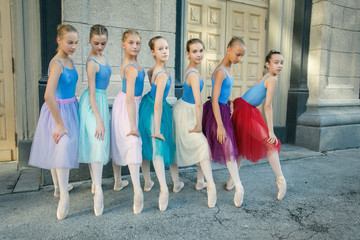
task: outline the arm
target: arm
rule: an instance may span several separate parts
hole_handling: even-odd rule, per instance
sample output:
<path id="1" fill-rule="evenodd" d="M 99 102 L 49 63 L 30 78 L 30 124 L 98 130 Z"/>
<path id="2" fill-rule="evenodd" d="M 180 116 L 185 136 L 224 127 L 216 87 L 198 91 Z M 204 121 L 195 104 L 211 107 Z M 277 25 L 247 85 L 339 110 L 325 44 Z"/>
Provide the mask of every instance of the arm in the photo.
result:
<path id="1" fill-rule="evenodd" d="M 101 140 L 99 139 L 104 140 L 104 138 L 105 128 L 98 107 L 96 99 L 96 93 L 95 78 L 96 74 L 99 70 L 99 65 L 93 61 L 89 61 L 87 65 L 87 71 L 89 90 L 89 98 L 90 104 L 95 116 L 97 123 L 96 127 L 95 134 L 96 139 Z"/>
<path id="2" fill-rule="evenodd" d="M 201 100 L 200 85 L 199 78 L 198 74 L 194 73 L 190 73 L 188 77 L 187 82 L 192 88 L 192 90 L 194 97 L 195 101 L 196 119 L 196 124 L 193 129 L 189 130 L 189 133 L 194 132 L 202 132 L 202 120 L 203 106 Z"/>
<path id="3" fill-rule="evenodd" d="M 222 83 L 226 77 L 226 75 L 222 69 L 219 69 L 215 74 L 215 83 L 213 88 L 212 103 L 213 112 L 217 123 L 217 139 L 222 145 L 225 141 L 226 135 L 226 132 L 222 122 L 220 109 L 218 101 L 220 95 L 221 87 Z"/>
<path id="4" fill-rule="evenodd" d="M 62 72 L 63 71 L 62 66 L 58 61 L 55 61 L 51 64 L 50 69 L 50 76 L 49 76 L 45 92 L 44 98 L 50 112 L 53 118 L 56 123 L 56 127 L 53 133 L 53 137 L 56 144 L 58 143 L 61 137 L 65 134 L 69 134 L 64 124 L 58 108 L 58 105 L 55 96 L 55 94 L 60 76 Z"/>
<path id="5" fill-rule="evenodd" d="M 164 141 L 165 141 L 164 136 L 160 133 L 161 127 L 162 108 L 163 96 L 167 80 L 167 75 L 163 73 L 158 75 L 158 78 L 156 82 L 153 82 L 153 84 L 156 84 L 157 88 L 156 92 L 154 108 L 154 117 L 155 131 L 153 135 L 151 137 L 159 138 L 160 139 Z"/>
<path id="6" fill-rule="evenodd" d="M 126 135 L 128 136 L 132 135 L 138 137 L 140 136 L 139 133 L 136 123 L 136 116 L 135 95 L 135 86 L 136 78 L 138 74 L 137 70 L 132 66 L 128 66 L 125 71 L 126 85 L 126 103 L 127 109 L 130 125 L 130 132 Z"/>
<path id="7" fill-rule="evenodd" d="M 278 140 L 274 133 L 273 122 L 273 113 L 272 102 L 273 96 L 277 83 L 277 79 L 274 77 L 269 77 L 266 81 L 265 86 L 267 89 L 266 93 L 266 97 L 264 107 L 265 116 L 269 132 L 269 138 L 266 143 L 278 145 Z"/>

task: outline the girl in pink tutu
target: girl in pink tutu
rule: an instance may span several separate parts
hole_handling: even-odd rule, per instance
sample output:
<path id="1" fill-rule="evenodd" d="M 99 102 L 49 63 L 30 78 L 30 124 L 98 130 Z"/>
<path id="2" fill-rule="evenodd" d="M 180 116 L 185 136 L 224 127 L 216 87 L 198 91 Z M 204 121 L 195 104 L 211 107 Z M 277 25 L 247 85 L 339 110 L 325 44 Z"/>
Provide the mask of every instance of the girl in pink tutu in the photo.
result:
<path id="1" fill-rule="evenodd" d="M 46 169 L 50 168 L 55 188 L 55 196 L 59 191 L 60 198 L 57 210 L 57 217 L 60 221 L 68 215 L 70 201 L 69 200 L 68 186 L 69 172 L 71 168 L 78 168 L 78 138 L 79 132 L 78 109 L 78 103 L 75 96 L 75 91 L 78 75 L 72 61 L 68 56 L 73 54 L 77 48 L 78 44 L 78 34 L 76 29 L 70 25 L 59 25 L 57 31 L 58 52 L 51 61 L 49 65 L 49 76 L 44 97 L 46 102 L 42 106 L 39 120 L 32 145 L 29 161 L 29 165 Z"/>
<path id="2" fill-rule="evenodd" d="M 212 94 L 211 99 L 204 104 L 202 121 L 203 131 L 208 141 L 210 147 L 212 160 L 217 163 L 227 166 L 231 177 L 234 181 L 236 188 L 234 199 L 234 204 L 237 208 L 241 206 L 243 199 L 243 187 L 240 181 L 236 159 L 237 159 L 238 155 L 232 123 L 230 117 L 231 116 L 230 107 L 228 100 L 231 94 L 232 88 L 234 81 L 232 74 L 231 65 L 239 62 L 244 54 L 246 49 L 245 44 L 239 37 L 233 37 L 228 44 L 226 54 L 224 58 L 216 68 L 212 76 Z"/>
<path id="3" fill-rule="evenodd" d="M 286 182 L 281 169 L 278 152 L 280 152 L 281 144 L 279 140 L 274 134 L 272 101 L 274 92 L 277 84 L 277 80 L 276 76 L 282 71 L 283 59 L 280 52 L 271 50 L 266 57 L 266 63 L 267 73 L 260 79 L 240 98 L 234 99 L 234 110 L 232 118 L 239 155 L 237 162 L 239 170 L 243 157 L 255 163 L 260 159 L 267 157 L 272 168 L 276 176 L 276 182 L 278 189 L 277 199 L 280 200 L 285 196 L 286 190 Z M 261 113 L 256 107 L 260 105 L 265 100 L 264 108 L 265 116 L 267 124 L 266 125 Z M 227 184 L 227 188 L 233 188 L 232 175 Z"/>
<path id="4" fill-rule="evenodd" d="M 133 184 L 134 192 L 134 201 L 133 210 L 135 214 L 141 213 L 143 206 L 143 193 L 140 184 L 139 172 L 142 161 L 142 141 L 138 130 L 139 114 L 139 105 L 141 101 L 144 84 L 144 80 L 145 74 L 144 70 L 137 61 L 137 57 L 140 51 L 141 45 L 141 38 L 138 32 L 134 30 L 128 30 L 123 33 L 122 44 L 124 51 L 124 59 L 121 71 L 123 81 L 123 85 L 122 89 L 116 97 L 113 106 L 111 127 L 112 125 L 111 138 L 111 153 L 113 164 L 114 175 L 115 181 L 114 190 L 118 191 L 128 184 L 127 180 L 121 181 L 121 166 L 128 166 Z"/>

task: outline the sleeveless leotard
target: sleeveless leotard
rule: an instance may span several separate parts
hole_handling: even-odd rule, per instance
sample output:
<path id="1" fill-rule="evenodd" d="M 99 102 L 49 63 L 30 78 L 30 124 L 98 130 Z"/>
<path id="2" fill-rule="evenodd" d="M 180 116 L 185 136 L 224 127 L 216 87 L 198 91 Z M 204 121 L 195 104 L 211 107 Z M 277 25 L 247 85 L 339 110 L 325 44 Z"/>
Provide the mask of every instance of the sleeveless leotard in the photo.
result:
<path id="1" fill-rule="evenodd" d="M 259 106 L 265 99 L 266 97 L 266 90 L 267 90 L 264 85 L 265 81 L 270 75 L 269 75 L 266 77 L 260 82 L 253 86 L 249 89 L 247 91 L 242 97 L 242 99 L 249 103 L 251 105 L 255 107 Z"/>
<path id="2" fill-rule="evenodd" d="M 55 97 L 59 99 L 68 99 L 74 97 L 75 95 L 76 84 L 78 79 L 78 75 L 73 63 L 71 59 L 69 60 L 71 61 L 73 65 L 73 69 L 66 68 L 63 64 L 59 59 L 55 59 L 49 63 L 49 76 L 50 74 L 50 66 L 52 62 L 57 61 L 62 65 L 63 71 L 60 76 L 58 82 L 57 88 L 55 93 Z"/>
<path id="3" fill-rule="evenodd" d="M 167 74 L 163 71 L 160 71 L 155 75 L 153 84 L 151 85 L 151 89 L 149 93 L 152 98 L 155 99 L 157 87 L 155 84 L 156 77 L 157 77 L 159 73 L 163 73 Z M 165 101 L 170 89 L 171 83 L 172 79 L 171 81 L 171 77 L 170 74 L 166 84 L 164 91 L 163 97 L 163 101 Z"/>
<path id="4" fill-rule="evenodd" d="M 140 72 L 137 67 L 133 64 L 127 64 L 124 68 L 123 79 L 122 92 L 125 93 L 126 93 L 126 83 L 127 81 L 125 77 L 125 71 L 126 67 L 130 65 L 134 66 L 137 70 L 138 71 L 138 75 L 135 81 L 135 93 L 134 95 L 135 97 L 140 96 L 142 95 L 144 84 L 145 73 L 144 69 Z"/>
<path id="5" fill-rule="evenodd" d="M 96 73 L 95 79 L 95 83 L 96 89 L 99 89 L 106 90 L 109 84 L 111 73 L 111 69 L 106 59 L 106 65 L 104 66 L 94 59 L 90 59 L 86 62 L 93 61 L 98 64 L 100 68 L 99 70 L 100 71 Z"/>
<path id="6" fill-rule="evenodd" d="M 183 99 L 186 102 L 193 104 L 195 104 L 195 101 L 192 89 L 192 87 L 188 85 L 186 81 L 189 74 L 193 72 L 197 73 L 198 74 L 196 71 L 189 71 L 186 76 L 185 79 L 183 87 L 182 101 Z M 199 78 L 200 84 L 200 92 L 201 92 L 203 88 L 204 82 L 201 78 Z"/>
<path id="7" fill-rule="evenodd" d="M 225 73 L 226 74 L 226 78 L 223 80 L 219 97 L 218 102 L 225 104 L 227 104 L 227 102 L 231 94 L 232 88 L 234 82 L 234 78 L 230 78 L 224 68 L 220 67 L 214 71 L 212 81 L 212 87 L 214 87 L 215 81 L 215 75 L 218 69 L 222 69 Z M 212 97 L 212 92 L 211 94 L 211 99 Z"/>

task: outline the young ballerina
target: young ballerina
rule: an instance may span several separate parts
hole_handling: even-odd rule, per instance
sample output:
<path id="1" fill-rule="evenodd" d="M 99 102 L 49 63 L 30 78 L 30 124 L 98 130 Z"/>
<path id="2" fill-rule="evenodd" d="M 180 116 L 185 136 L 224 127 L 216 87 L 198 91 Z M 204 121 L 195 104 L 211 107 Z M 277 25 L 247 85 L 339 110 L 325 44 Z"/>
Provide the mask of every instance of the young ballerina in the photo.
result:
<path id="1" fill-rule="evenodd" d="M 239 155 L 237 162 L 239 170 L 243 157 L 255 163 L 260 159 L 267 157 L 272 168 L 276 176 L 276 182 L 278 189 L 277 199 L 280 200 L 285 196 L 286 190 L 286 182 L 281 169 L 278 152 L 280 152 L 281 144 L 274 133 L 273 122 L 272 100 L 277 83 L 276 75 L 278 75 L 282 69 L 283 59 L 280 52 L 271 50 L 266 57 L 266 63 L 267 73 L 260 79 L 240 98 L 234 99 L 234 110 L 232 118 Z M 261 113 L 256 107 L 260 105 L 265 99 L 264 111 L 267 124 L 266 125 Z M 234 182 L 230 179 L 228 182 L 231 188 Z"/>
<path id="2" fill-rule="evenodd" d="M 143 206 L 143 193 L 140 184 L 139 172 L 142 161 L 142 142 L 140 137 L 138 128 L 139 114 L 139 107 L 143 90 L 145 73 L 137 60 L 141 47 L 141 38 L 138 32 L 134 30 L 128 30 L 123 33 L 122 42 L 122 46 L 124 50 L 124 59 L 121 70 L 123 81 L 123 85 L 122 89 L 116 97 L 113 106 L 112 116 L 111 147 L 111 152 L 115 181 L 114 190 L 119 190 L 127 185 L 128 181 L 121 181 L 121 166 L 128 165 L 134 189 L 134 199 L 133 210 L 135 214 L 141 213 Z"/>
<path id="3" fill-rule="evenodd" d="M 165 166 L 167 167 L 174 162 L 175 145 L 173 140 L 172 115 L 169 103 L 166 102 L 166 98 L 169 92 L 171 84 L 171 76 L 167 73 L 165 64 L 169 56 L 169 49 L 167 41 L 162 37 L 158 36 L 153 38 L 149 42 L 151 52 L 155 59 L 155 64 L 153 69 L 151 90 L 143 98 L 140 104 L 139 117 L 139 131 L 143 143 L 142 150 L 143 160 L 142 169 L 145 181 L 144 191 L 149 191 L 154 184 L 150 178 L 150 161 L 152 161 L 160 185 L 159 204 L 160 211 L 165 211 L 167 207 L 169 194 L 165 174 Z"/>
<path id="4" fill-rule="evenodd" d="M 238 155 L 232 123 L 230 117 L 231 116 L 230 107 L 228 100 L 231 94 L 234 79 L 232 75 L 231 65 L 239 62 L 245 53 L 246 48 L 243 40 L 237 37 L 233 37 L 228 44 L 226 54 L 224 58 L 216 68 L 212 76 L 212 94 L 211 99 L 204 104 L 202 124 L 204 133 L 207 138 L 211 150 L 212 160 L 215 162 L 224 165 L 226 164 L 230 174 L 235 183 L 236 189 L 234 197 L 234 204 L 237 208 L 241 206 L 243 199 L 243 187 L 240 181 L 236 159 Z"/>
<path id="5" fill-rule="evenodd" d="M 29 161 L 29 165 L 46 169 L 50 169 L 55 188 L 55 196 L 59 190 L 60 199 L 57 210 L 57 217 L 60 221 L 67 216 L 70 203 L 69 198 L 68 187 L 69 171 L 73 168 L 78 168 L 78 138 L 79 132 L 78 109 L 78 103 L 75 96 L 76 83 L 78 79 L 78 75 L 73 63 L 69 56 L 73 54 L 77 48 L 78 44 L 78 35 L 77 31 L 72 25 L 58 25 L 57 34 L 58 51 L 49 64 L 49 76 L 44 97 L 45 101 L 42 107 L 31 150 Z M 56 186 L 59 186 L 58 190 Z"/>
<path id="6" fill-rule="evenodd" d="M 91 191 L 94 195 L 94 212 L 96 216 L 102 215 L 104 206 L 103 204 L 102 177 L 103 165 L 107 164 L 109 160 L 110 142 L 110 128 L 109 111 L 106 90 L 110 81 L 111 69 L 103 54 L 105 48 L 108 40 L 108 31 L 103 25 L 95 25 L 91 27 L 89 41 L 91 45 L 91 50 L 87 60 L 86 66 L 89 86 L 84 92 L 81 97 L 79 105 L 79 118 L 80 122 L 79 141 L 79 162 L 89 164 L 89 168 L 92 181 Z"/>
<path id="7" fill-rule="evenodd" d="M 216 203 L 216 189 L 212 174 L 210 159 L 210 152 L 207 140 L 202 131 L 202 105 L 200 93 L 205 82 L 200 78 L 199 67 L 204 55 L 204 45 L 200 39 L 195 38 L 189 40 L 186 45 L 186 53 L 189 59 L 189 65 L 186 70 L 183 86 L 183 91 L 182 98 L 175 104 L 173 112 L 174 135 L 175 137 L 176 149 L 175 156 L 176 164 L 171 164 L 170 168 L 172 175 L 176 175 L 178 180 L 178 166 L 189 166 L 195 164 L 199 164 L 198 171 L 201 171 L 198 175 L 198 181 L 196 189 L 201 189 L 205 187 L 207 183 L 204 183 L 202 173 L 205 175 L 207 182 L 208 206 L 212 209 Z"/>

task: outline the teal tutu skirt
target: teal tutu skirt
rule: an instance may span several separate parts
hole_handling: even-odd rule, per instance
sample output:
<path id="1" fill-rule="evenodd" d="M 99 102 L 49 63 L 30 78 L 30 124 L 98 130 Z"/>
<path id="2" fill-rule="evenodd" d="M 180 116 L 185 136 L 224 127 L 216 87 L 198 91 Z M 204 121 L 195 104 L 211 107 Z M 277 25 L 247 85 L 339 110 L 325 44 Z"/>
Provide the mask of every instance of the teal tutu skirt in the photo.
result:
<path id="1" fill-rule="evenodd" d="M 80 130 L 79 133 L 79 163 L 86 163 L 99 162 L 104 164 L 104 165 L 108 163 L 110 159 L 110 122 L 109 113 L 108 102 L 106 94 L 106 90 L 96 89 L 96 99 L 99 111 L 105 127 L 104 140 L 98 140 L 95 138 L 95 134 L 97 123 L 96 119 L 90 104 L 89 97 L 89 91 L 90 90 L 86 89 L 80 98 L 79 109 Z"/>
<path id="2" fill-rule="evenodd" d="M 152 138 L 151 136 L 154 132 L 155 128 L 154 121 L 154 99 L 147 93 L 142 99 L 139 109 L 139 129 L 140 135 L 142 139 L 142 152 L 143 158 L 147 160 L 152 161 L 159 158 L 162 158 L 166 167 L 170 167 L 170 164 L 175 163 L 174 158 L 175 149 L 175 145 L 173 135 L 172 118 L 172 114 L 170 104 L 163 100 L 162 109 L 161 126 L 160 131 L 163 135 L 166 141 L 163 141 L 157 138 Z"/>

